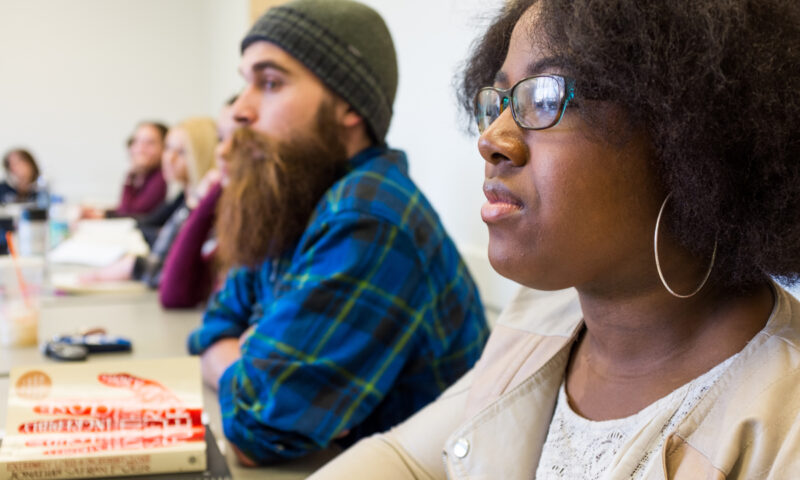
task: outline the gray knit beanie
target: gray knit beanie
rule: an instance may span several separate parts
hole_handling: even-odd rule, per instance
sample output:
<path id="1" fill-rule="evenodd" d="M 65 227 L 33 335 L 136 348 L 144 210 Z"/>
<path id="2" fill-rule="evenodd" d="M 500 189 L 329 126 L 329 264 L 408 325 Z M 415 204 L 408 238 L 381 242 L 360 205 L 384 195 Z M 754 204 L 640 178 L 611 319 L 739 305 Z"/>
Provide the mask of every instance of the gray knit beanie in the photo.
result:
<path id="1" fill-rule="evenodd" d="M 396 92 L 398 73 L 396 55 L 392 39 L 387 27 L 380 15 L 369 7 L 351 0 L 294 0 L 280 6 L 269 9 L 253 26 L 242 42 L 242 53 L 251 43 L 262 40 L 274 43 L 309 68 L 325 85 L 351 105 L 365 120 L 370 133 L 378 143 L 383 143 L 392 117 L 392 107 Z"/>

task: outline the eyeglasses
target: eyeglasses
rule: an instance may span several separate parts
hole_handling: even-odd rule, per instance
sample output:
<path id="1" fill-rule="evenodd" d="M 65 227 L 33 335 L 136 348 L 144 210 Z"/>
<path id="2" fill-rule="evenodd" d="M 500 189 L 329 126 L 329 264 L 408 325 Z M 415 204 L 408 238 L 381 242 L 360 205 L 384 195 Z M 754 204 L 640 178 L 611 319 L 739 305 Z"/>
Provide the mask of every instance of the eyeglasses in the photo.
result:
<path id="1" fill-rule="evenodd" d="M 513 117 L 518 126 L 524 129 L 535 130 L 547 129 L 556 125 L 560 122 L 568 102 L 574 98 L 574 79 L 557 75 L 547 74 L 528 77 L 519 81 L 509 89 L 502 89 L 494 87 L 485 87 L 478 92 L 475 98 L 475 118 L 480 133 L 484 132 L 502 113 L 510 104 Z"/>

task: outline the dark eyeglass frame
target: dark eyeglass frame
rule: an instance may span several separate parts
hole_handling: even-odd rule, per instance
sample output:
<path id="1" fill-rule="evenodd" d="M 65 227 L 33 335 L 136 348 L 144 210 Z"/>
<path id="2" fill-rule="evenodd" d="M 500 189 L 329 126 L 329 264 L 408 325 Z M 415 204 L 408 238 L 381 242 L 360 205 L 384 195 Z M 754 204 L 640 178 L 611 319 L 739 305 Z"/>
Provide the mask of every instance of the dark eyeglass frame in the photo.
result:
<path id="1" fill-rule="evenodd" d="M 507 109 L 510 103 L 513 120 L 520 128 L 528 130 L 543 130 L 557 125 L 561 120 L 568 104 L 575 96 L 575 81 L 573 78 L 556 74 L 541 74 L 527 77 L 520 80 L 508 89 L 503 89 L 495 87 L 485 87 L 480 89 L 476 94 L 474 100 L 475 109 L 474 114 L 474 118 L 477 124 L 479 133 L 483 133 L 491 124 L 490 122 L 486 128 L 481 129 L 481 122 L 478 118 L 479 99 L 481 94 L 486 91 L 492 91 L 498 94 L 500 98 L 500 110 L 498 117 Z M 559 86 L 560 102 L 558 114 L 551 123 L 545 126 L 534 127 L 523 124 L 517 113 L 517 103 L 514 94 L 517 88 L 522 84 L 528 81 L 543 77 L 548 77 L 554 79 Z"/>

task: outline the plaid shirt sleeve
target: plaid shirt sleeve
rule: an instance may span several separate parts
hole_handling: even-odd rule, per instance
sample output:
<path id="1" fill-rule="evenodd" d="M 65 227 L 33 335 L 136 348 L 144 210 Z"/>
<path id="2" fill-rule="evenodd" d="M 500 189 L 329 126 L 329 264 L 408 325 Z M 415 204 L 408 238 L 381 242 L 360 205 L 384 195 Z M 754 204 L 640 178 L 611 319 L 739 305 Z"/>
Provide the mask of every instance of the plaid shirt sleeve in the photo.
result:
<path id="1" fill-rule="evenodd" d="M 433 301 L 413 240 L 396 225 L 369 214 L 357 212 L 339 212 L 328 222 L 320 222 L 312 240 L 303 243 L 277 288 L 282 290 L 264 312 L 253 333 L 243 345 L 241 359 L 227 369 L 220 381 L 219 394 L 226 437 L 253 460 L 265 463 L 281 458 L 296 457 L 324 447 L 340 434 L 358 424 L 379 404 L 393 384 L 414 348 L 418 348 L 426 310 Z"/>
<path id="2" fill-rule="evenodd" d="M 213 344 L 224 338 L 237 338 L 245 332 L 248 327 L 248 321 L 252 313 L 252 308 L 255 302 L 254 296 L 256 279 L 258 272 L 245 268 L 237 268 L 229 272 L 223 288 L 211 298 L 203 318 L 202 326 L 191 333 L 188 339 L 188 349 L 191 354 L 201 354 Z"/>

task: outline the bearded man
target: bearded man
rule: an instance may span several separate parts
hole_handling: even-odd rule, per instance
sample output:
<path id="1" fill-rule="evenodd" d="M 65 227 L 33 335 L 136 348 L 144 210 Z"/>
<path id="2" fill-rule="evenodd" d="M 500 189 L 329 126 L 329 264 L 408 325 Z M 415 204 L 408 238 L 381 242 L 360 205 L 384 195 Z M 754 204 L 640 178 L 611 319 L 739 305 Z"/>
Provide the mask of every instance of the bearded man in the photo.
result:
<path id="1" fill-rule="evenodd" d="M 225 433 L 243 464 L 261 464 L 302 455 L 338 442 L 346 446 L 364 436 L 390 428 L 425 405 L 468 370 L 479 357 L 488 332 L 478 292 L 460 256 L 428 201 L 409 177 L 405 154 L 385 145 L 397 83 L 397 63 L 392 39 L 382 17 L 367 6 L 348 0 L 298 0 L 271 9 L 259 19 L 242 42 L 241 72 L 247 84 L 232 109 L 240 130 L 224 148 L 228 180 L 218 214 L 219 255 L 230 269 L 225 285 L 210 302 L 201 325 L 189 338 L 189 351 L 201 355 L 205 382 L 218 389 Z"/>

